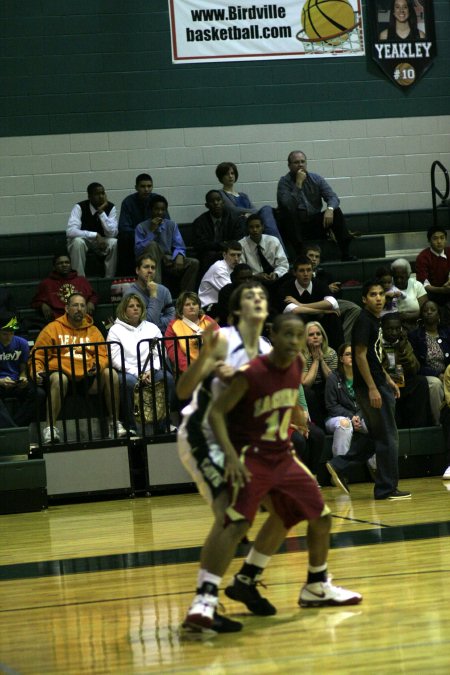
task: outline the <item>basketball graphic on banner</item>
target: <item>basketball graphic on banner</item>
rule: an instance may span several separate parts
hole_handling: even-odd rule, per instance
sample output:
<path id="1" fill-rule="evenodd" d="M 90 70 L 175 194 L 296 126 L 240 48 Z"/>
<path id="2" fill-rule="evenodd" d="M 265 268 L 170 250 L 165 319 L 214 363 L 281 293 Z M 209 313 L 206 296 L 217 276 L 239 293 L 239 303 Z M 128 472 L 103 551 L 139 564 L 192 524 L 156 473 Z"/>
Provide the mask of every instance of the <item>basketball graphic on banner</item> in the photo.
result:
<path id="1" fill-rule="evenodd" d="M 355 19 L 353 7 L 348 0 L 307 0 L 302 10 L 302 26 L 309 39 L 320 39 L 324 41 L 330 41 L 330 37 L 335 45 L 340 40 L 340 36 L 344 36 L 345 40 L 345 34 L 355 26 Z"/>

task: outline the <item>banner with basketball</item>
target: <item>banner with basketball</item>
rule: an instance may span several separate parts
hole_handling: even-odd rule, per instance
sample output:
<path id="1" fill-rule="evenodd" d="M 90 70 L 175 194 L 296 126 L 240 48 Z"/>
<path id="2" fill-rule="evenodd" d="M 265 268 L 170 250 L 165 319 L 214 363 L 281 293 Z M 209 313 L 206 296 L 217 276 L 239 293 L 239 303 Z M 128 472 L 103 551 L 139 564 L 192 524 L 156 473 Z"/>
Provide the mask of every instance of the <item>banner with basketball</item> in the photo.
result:
<path id="1" fill-rule="evenodd" d="M 229 0 L 169 0 L 173 63 L 235 61 L 269 59 L 337 57 L 344 56 L 359 56 L 364 54 L 364 44 L 361 0 L 283 0 L 265 3 L 252 0 L 241 0 L 236 4 Z"/>
<path id="2" fill-rule="evenodd" d="M 433 4 L 433 0 L 371 0 L 369 5 L 372 41 L 371 49 L 373 58 L 386 75 L 398 86 L 406 89 L 419 80 L 432 64 L 436 53 L 436 43 Z"/>

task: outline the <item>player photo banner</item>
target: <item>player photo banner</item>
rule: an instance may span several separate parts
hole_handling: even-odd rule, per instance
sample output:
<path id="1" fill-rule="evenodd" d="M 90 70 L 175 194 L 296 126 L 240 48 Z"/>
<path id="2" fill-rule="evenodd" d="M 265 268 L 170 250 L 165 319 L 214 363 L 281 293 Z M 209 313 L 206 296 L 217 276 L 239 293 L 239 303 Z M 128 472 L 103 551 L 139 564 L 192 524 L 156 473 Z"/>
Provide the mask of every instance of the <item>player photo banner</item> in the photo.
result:
<path id="1" fill-rule="evenodd" d="M 280 0 L 276 2 L 261 2 L 257 0 L 241 0 L 235 3 L 231 0 L 169 0 L 173 63 L 237 61 L 317 57 L 359 56 L 364 54 L 361 0 Z"/>
<path id="2" fill-rule="evenodd" d="M 419 80 L 432 64 L 436 53 L 436 41 L 433 8 L 433 0 L 372 0 L 369 2 L 372 42 L 371 49 L 373 58 L 386 75 L 400 87 L 406 89 Z"/>

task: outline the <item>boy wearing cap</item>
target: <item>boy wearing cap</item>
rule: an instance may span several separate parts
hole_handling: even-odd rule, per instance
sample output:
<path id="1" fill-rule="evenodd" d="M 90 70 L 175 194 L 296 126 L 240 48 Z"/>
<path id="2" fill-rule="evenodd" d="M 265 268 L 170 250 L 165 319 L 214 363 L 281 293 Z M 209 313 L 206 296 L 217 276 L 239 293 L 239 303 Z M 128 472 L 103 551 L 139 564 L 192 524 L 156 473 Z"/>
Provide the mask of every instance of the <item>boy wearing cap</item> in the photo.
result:
<path id="1" fill-rule="evenodd" d="M 27 426 L 35 418 L 36 408 L 36 387 L 27 378 L 26 370 L 29 353 L 29 347 L 26 340 L 15 335 L 14 331 L 18 329 L 18 324 L 15 316 L 11 313 L 1 313 L 0 318 L 0 428 Z M 5 398 L 17 398 L 17 403 L 14 414 L 10 412 L 4 402 Z"/>

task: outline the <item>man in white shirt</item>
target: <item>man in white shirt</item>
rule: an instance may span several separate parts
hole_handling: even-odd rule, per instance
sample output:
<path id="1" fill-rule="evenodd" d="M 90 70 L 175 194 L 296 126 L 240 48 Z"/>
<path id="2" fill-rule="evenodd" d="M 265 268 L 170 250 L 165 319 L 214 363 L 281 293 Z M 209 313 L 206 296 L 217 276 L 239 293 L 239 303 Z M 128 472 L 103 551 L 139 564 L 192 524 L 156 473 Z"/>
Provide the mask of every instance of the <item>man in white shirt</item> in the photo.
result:
<path id="1" fill-rule="evenodd" d="M 240 242 L 236 241 L 230 241 L 225 243 L 225 249 L 223 253 L 223 259 L 214 263 L 205 273 L 200 283 L 199 290 L 199 297 L 203 308 L 208 307 L 209 305 L 217 303 L 219 290 L 227 284 L 231 283 L 230 275 L 235 266 L 240 262 L 242 251 L 242 246 Z"/>
<path id="2" fill-rule="evenodd" d="M 118 225 L 116 207 L 107 198 L 104 187 L 98 183 L 90 183 L 87 188 L 88 199 L 77 203 L 72 209 L 66 230 L 68 251 L 70 256 L 72 269 L 76 270 L 79 276 L 85 276 L 86 252 L 91 250 L 104 259 L 105 267 L 105 277 L 110 278 L 115 276 L 117 259 L 117 243 Z"/>
<path id="3" fill-rule="evenodd" d="M 263 234 L 264 226 L 259 215 L 250 215 L 247 221 L 248 236 L 239 240 L 242 247 L 242 251 L 241 262 L 247 263 L 251 267 L 254 277 L 262 282 L 266 285 L 271 285 L 283 276 L 289 271 L 289 263 L 279 239 L 274 236 Z"/>

